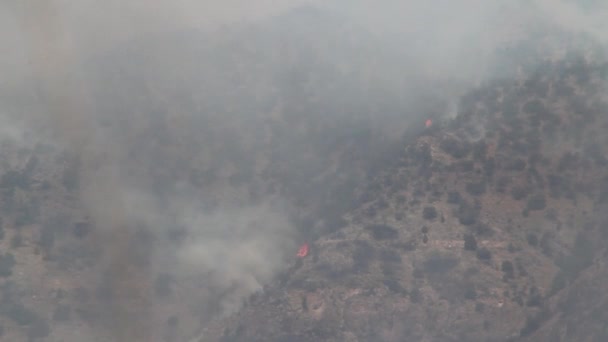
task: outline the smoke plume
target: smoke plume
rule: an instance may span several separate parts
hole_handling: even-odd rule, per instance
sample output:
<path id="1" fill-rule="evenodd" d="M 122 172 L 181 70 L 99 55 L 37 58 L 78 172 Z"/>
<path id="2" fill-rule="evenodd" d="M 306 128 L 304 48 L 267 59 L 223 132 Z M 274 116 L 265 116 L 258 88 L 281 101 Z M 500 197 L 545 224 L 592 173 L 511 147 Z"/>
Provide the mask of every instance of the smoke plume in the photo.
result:
<path id="1" fill-rule="evenodd" d="M 300 241 L 331 229 L 332 216 L 323 217 L 324 229 L 309 214 L 325 215 L 329 211 L 343 212 L 350 206 L 348 189 L 365 179 L 379 155 L 399 144 L 403 135 L 421 132 L 426 117 L 455 117 L 459 96 L 482 81 L 498 77 L 495 51 L 523 34 L 521 27 L 553 25 L 605 41 L 608 30 L 604 18 L 608 8 L 599 6 L 591 15 L 570 2 L 543 0 L 527 2 L 473 0 L 427 4 L 422 1 L 347 1 L 311 2 L 302 8 L 303 1 L 238 0 L 224 1 L 117 1 L 12 1 L 0 6 L 0 38 L 6 54 L 0 57 L 0 94 L 7 100 L 2 115 L 12 135 L 24 127 L 67 152 L 78 176 L 78 201 L 94 229 L 94 246 L 103 252 L 92 273 L 104 295 L 94 308 L 103 319 L 101 330 L 117 341 L 152 341 L 160 335 L 158 321 L 166 301 L 156 297 L 158 279 L 166 279 L 175 288 L 171 298 L 197 319 L 189 327 L 235 311 L 247 295 L 259 290 L 290 262 Z"/>

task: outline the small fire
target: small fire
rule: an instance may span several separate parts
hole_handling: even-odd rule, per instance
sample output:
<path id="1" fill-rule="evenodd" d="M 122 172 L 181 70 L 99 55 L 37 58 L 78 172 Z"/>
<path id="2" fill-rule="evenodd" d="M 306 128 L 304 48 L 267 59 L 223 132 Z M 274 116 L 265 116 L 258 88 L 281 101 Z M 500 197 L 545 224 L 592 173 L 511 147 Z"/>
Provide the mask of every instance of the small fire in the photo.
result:
<path id="1" fill-rule="evenodd" d="M 425 123 L 426 128 L 427 128 L 431 127 L 433 123 L 431 119 L 427 119 Z"/>
<path id="2" fill-rule="evenodd" d="M 299 249 L 297 255 L 295 256 L 302 258 L 307 256 L 309 249 L 309 247 L 307 243 L 304 243 Z"/>

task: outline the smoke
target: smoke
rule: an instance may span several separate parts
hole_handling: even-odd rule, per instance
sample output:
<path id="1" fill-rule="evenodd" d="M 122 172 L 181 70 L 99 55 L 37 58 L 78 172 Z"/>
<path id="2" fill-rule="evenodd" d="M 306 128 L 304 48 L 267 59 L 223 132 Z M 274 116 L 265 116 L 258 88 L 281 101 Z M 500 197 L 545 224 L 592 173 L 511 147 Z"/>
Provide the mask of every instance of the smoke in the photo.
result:
<path id="1" fill-rule="evenodd" d="M 495 50 L 526 32 L 520 28 L 547 23 L 593 36 L 602 41 L 606 40 L 605 6 L 590 14 L 570 3 L 546 0 L 529 2 L 471 0 L 428 4 L 420 1 L 351 1 L 311 2 L 310 7 L 299 8 L 303 1 L 240 0 L 222 1 L 154 1 L 134 0 L 88 1 L 51 0 L 11 2 L 0 6 L 0 42 L 7 53 L 0 57 L 2 114 L 8 124 L 1 128 L 14 137 L 22 125 L 69 151 L 79 172 L 79 202 L 95 227 L 95 244 L 104 251 L 95 272 L 103 275 L 99 281 L 109 294 L 96 308 L 116 341 L 152 341 L 157 335 L 156 311 L 165 303 L 156 298 L 154 286 L 157 274 L 168 274 L 184 287 L 193 286 L 184 302 L 198 303 L 200 322 L 238 309 L 242 299 L 271 280 L 289 261 L 302 234 L 293 221 L 323 207 L 349 205 L 331 185 L 346 188 L 364 178 L 361 173 L 374 157 L 407 132 L 420 132 L 426 117 L 455 116 L 458 99 L 469 88 L 494 77 Z M 348 154 L 355 162 L 335 161 Z M 338 170 L 343 173 L 337 176 L 324 175 Z"/>

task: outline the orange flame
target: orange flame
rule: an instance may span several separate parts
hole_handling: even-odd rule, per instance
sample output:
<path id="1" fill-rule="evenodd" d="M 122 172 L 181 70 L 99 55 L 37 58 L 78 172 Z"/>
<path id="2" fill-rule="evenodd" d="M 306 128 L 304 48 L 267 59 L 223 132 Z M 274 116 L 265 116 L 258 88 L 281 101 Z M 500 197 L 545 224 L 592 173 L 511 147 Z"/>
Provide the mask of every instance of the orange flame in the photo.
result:
<path id="1" fill-rule="evenodd" d="M 302 258 L 308 255 L 309 247 L 307 243 L 304 243 L 299 249 L 297 255 L 295 256 Z"/>

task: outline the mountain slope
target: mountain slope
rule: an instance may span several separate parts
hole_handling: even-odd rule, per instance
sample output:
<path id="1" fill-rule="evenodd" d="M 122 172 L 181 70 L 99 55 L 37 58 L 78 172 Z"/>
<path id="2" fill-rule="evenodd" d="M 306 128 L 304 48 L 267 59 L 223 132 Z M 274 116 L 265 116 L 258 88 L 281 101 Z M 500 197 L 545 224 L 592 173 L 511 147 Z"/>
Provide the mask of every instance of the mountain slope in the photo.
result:
<path id="1" fill-rule="evenodd" d="M 531 341 L 602 340 L 604 307 L 603 287 L 606 215 L 607 147 L 606 63 L 589 59 L 584 51 L 559 60 L 547 62 L 519 79 L 491 82 L 463 97 L 457 119 L 442 126 L 434 126 L 394 155 L 398 165 L 387 168 L 358 190 L 359 206 L 347 215 L 348 227 L 314 241 L 309 256 L 296 262 L 276 283 L 252 297 L 238 314 L 212 326 L 201 337 L 200 341 Z"/>

